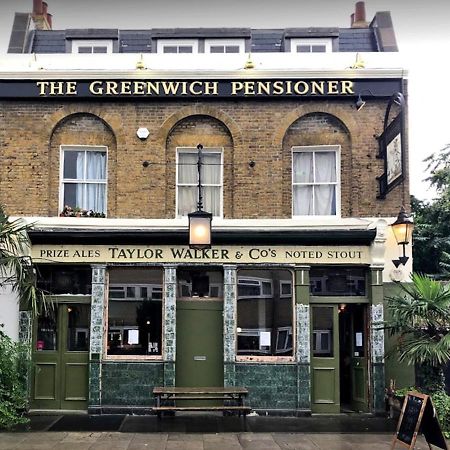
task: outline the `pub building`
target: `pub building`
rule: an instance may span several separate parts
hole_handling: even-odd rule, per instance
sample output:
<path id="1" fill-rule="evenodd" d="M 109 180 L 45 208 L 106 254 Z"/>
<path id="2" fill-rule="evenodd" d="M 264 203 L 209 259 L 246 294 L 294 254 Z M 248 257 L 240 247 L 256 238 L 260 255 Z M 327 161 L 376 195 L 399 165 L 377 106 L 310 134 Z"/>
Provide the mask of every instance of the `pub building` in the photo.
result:
<path id="1" fill-rule="evenodd" d="M 13 295 L 2 292 L 2 318 L 10 335 L 31 346 L 30 403 L 32 410 L 85 410 L 91 413 L 150 412 L 154 386 L 243 386 L 249 389 L 248 403 L 259 413 L 296 415 L 350 411 L 383 413 L 385 386 L 394 377 L 398 385 L 411 383 L 411 370 L 386 357 L 388 341 L 378 324 L 384 319 L 384 298 L 394 290 L 394 281 L 407 281 L 411 272 L 410 243 L 401 249 L 394 238 L 391 226 L 402 206 L 409 209 L 408 140 L 406 131 L 407 77 L 400 65 L 390 12 L 379 12 L 366 22 L 364 2 L 358 2 L 349 28 L 290 28 L 286 29 L 212 28 L 125 30 L 109 29 L 53 29 L 46 3 L 34 0 L 32 13 L 16 13 L 8 54 L 0 63 L 0 96 L 2 120 L 0 131 L 0 200 L 10 215 L 33 223 L 31 255 L 36 266 L 38 282 L 55 304 L 54 312 L 33 319 L 29 311 L 20 310 Z M 212 215 L 211 245 L 190 245 L 188 214 L 194 223 L 198 212 Z"/>

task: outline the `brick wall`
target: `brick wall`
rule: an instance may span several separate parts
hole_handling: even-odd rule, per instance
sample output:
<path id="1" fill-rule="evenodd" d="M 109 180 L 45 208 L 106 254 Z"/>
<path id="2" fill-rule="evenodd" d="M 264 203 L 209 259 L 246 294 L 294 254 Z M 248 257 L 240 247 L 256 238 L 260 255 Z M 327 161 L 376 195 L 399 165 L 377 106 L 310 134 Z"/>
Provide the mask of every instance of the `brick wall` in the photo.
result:
<path id="1" fill-rule="evenodd" d="M 0 201 L 11 215 L 56 216 L 59 211 L 59 145 L 104 145 L 108 147 L 108 217 L 175 218 L 175 150 L 177 146 L 195 146 L 199 144 L 224 148 L 224 218 L 289 218 L 291 214 L 291 149 L 292 145 L 337 144 L 341 146 L 342 216 L 395 216 L 401 204 L 409 205 L 408 180 L 391 191 L 385 200 L 377 200 L 378 184 L 375 178 L 383 172 L 382 161 L 377 159 L 378 143 L 374 136 L 381 134 L 387 100 L 373 100 L 357 113 L 352 101 L 277 100 L 265 101 L 248 100 L 195 102 L 191 101 L 71 102 L 41 100 L 34 102 L 0 101 Z M 148 127 L 150 137 L 142 142 L 135 134 L 139 127 Z M 257 161 L 254 169 L 247 166 L 250 160 Z M 146 169 L 142 164 L 145 159 L 151 163 Z"/>

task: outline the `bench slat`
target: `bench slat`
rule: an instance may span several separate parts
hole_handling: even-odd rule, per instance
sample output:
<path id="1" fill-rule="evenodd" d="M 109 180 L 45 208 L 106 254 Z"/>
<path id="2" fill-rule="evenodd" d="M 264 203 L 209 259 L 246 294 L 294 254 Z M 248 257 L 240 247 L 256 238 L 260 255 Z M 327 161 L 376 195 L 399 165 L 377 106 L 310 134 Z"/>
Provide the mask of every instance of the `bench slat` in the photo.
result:
<path id="1" fill-rule="evenodd" d="M 153 390 L 153 394 L 159 395 L 166 394 L 209 394 L 213 395 L 215 394 L 219 395 L 248 394 L 248 389 L 243 387 L 155 387 Z"/>
<path id="2" fill-rule="evenodd" d="M 176 406 L 161 406 L 159 407 L 153 407 L 152 410 L 155 411 L 196 411 L 209 410 L 226 411 L 230 410 L 239 411 L 246 411 L 250 412 L 252 407 L 242 406 L 188 406 L 184 407 Z"/>

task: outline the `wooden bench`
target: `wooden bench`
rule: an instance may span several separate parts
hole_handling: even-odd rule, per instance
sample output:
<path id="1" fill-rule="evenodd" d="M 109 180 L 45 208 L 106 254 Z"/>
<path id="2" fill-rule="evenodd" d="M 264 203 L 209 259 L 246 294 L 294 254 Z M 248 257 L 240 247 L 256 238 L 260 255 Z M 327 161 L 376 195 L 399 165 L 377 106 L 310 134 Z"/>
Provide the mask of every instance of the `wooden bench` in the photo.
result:
<path id="1" fill-rule="evenodd" d="M 152 409 L 160 418 L 162 413 L 166 412 L 185 411 L 210 411 L 237 412 L 239 416 L 247 414 L 251 412 L 251 407 L 245 405 L 245 399 L 248 394 L 248 389 L 241 387 L 154 387 L 153 392 L 155 400 L 155 405 Z M 206 405 L 196 406 L 182 405 L 188 400 L 215 401 L 222 401 L 222 405 Z"/>

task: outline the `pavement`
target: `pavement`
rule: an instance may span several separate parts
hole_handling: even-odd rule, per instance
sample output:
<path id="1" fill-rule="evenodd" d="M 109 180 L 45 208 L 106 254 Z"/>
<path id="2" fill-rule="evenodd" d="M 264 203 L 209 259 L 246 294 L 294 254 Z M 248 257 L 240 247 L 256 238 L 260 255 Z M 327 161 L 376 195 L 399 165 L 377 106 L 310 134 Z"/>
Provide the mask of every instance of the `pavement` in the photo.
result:
<path id="1" fill-rule="evenodd" d="M 363 415 L 318 416 L 297 418 L 296 417 L 250 416 L 245 419 L 234 416 L 225 417 L 217 414 L 181 414 L 160 419 L 154 416 L 108 415 L 96 416 L 68 415 L 31 416 L 29 426 L 13 432 L 0 432 L 0 450 L 38 450 L 56 449 L 67 450 L 241 450 L 378 450 L 391 448 L 396 422 L 388 419 Z M 429 448 L 424 439 L 419 437 L 415 449 L 424 450 Z"/>

